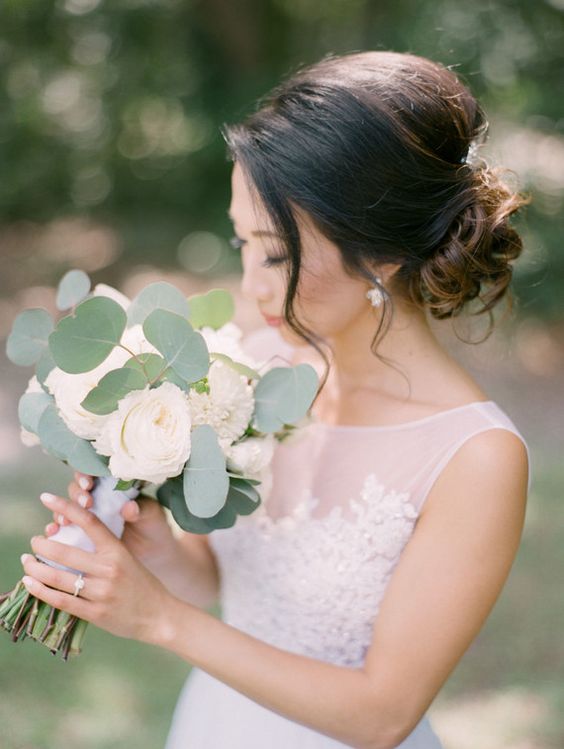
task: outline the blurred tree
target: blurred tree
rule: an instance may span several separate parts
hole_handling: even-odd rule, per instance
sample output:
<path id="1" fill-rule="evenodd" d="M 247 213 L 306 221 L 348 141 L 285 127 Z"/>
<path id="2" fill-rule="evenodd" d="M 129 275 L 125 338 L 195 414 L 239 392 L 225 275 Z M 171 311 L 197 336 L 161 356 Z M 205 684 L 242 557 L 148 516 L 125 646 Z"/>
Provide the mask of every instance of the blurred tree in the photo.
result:
<path id="1" fill-rule="evenodd" d="M 175 268 L 182 239 L 194 231 L 211 232 L 221 238 L 216 262 L 204 271 L 210 275 L 238 270 L 239 258 L 228 250 L 229 166 L 219 128 L 223 122 L 235 122 L 252 109 L 255 100 L 285 75 L 331 51 L 337 53 L 369 49 L 391 49 L 424 55 L 453 67 L 482 101 L 490 117 L 492 138 L 501 148 L 508 129 L 494 123 L 509 123 L 520 130 L 522 153 L 514 161 L 509 153 L 503 163 L 518 165 L 519 186 L 533 192 L 534 201 L 519 221 L 527 240 L 527 257 L 517 264 L 516 290 L 525 312 L 553 319 L 564 316 L 560 300 L 564 285 L 564 254 L 561 245 L 564 192 L 564 119 L 561 102 L 564 50 L 564 0 L 480 0 L 465 4 L 450 0 L 424 3 L 406 0 L 153 0 L 4 0 L 0 8 L 0 161 L 4 178 L 0 184 L 0 207 L 3 230 L 17 222 L 48 222 L 58 217 L 85 216 L 117 230 L 125 249 L 111 270 L 117 276 L 135 259 Z"/>

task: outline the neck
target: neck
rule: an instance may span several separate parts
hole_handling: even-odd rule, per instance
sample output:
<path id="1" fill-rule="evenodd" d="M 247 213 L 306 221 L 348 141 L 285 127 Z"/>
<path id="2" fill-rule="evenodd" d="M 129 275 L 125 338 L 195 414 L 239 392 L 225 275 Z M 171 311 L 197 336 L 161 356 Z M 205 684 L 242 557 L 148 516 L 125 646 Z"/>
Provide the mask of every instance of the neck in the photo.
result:
<path id="1" fill-rule="evenodd" d="M 447 355 L 432 332 L 423 311 L 404 307 L 395 302 L 392 322 L 388 330 L 377 344 L 377 351 L 386 361 L 381 361 L 372 353 L 370 346 L 378 325 L 378 320 L 371 307 L 361 318 L 355 319 L 354 323 L 329 339 L 334 353 L 328 352 L 331 366 L 327 384 L 333 397 L 340 399 L 341 395 L 367 390 L 377 393 L 383 397 L 403 399 L 408 391 L 407 379 L 411 385 L 412 394 L 429 391 L 429 382 L 440 365 L 445 366 Z"/>

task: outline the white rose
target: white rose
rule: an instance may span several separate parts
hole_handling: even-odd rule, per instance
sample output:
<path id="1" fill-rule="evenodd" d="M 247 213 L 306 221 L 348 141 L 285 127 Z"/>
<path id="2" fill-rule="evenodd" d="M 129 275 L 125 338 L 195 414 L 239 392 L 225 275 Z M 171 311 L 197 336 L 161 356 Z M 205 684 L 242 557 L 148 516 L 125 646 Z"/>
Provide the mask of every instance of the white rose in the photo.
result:
<path id="1" fill-rule="evenodd" d="M 40 393 L 44 392 L 44 390 L 37 378 L 34 374 L 30 379 L 26 388 L 25 393 Z"/>
<path id="2" fill-rule="evenodd" d="M 80 405 L 82 401 L 87 395 L 98 383 L 101 378 L 111 370 L 121 367 L 131 356 L 121 347 L 115 347 L 106 359 L 94 369 L 87 372 L 74 374 L 65 372 L 56 366 L 48 375 L 45 381 L 46 386 L 54 397 L 57 408 L 62 418 L 71 431 L 78 437 L 89 440 L 95 439 L 100 433 L 102 427 L 109 415 L 97 415 L 87 410 Z"/>
<path id="3" fill-rule="evenodd" d="M 109 298 L 121 305 L 126 311 L 130 303 L 129 298 L 111 286 L 99 282 L 94 288 L 92 292 L 92 296 L 104 296 Z"/>
<path id="4" fill-rule="evenodd" d="M 230 321 L 217 330 L 208 326 L 204 326 L 198 330 L 204 338 L 209 352 L 221 353 L 226 355 L 235 361 L 254 368 L 257 366 L 257 362 L 250 356 L 245 353 L 241 345 L 242 335 L 242 330 L 234 323 Z"/>
<path id="5" fill-rule="evenodd" d="M 27 430 L 22 426 L 20 429 L 20 439 L 23 444 L 27 447 L 31 447 L 39 445 L 40 441 L 36 434 L 32 432 Z"/>
<path id="6" fill-rule="evenodd" d="M 142 324 L 136 324 L 130 328 L 126 328 L 121 338 L 121 343 L 135 354 L 148 353 L 154 353 L 160 355 L 158 351 L 146 338 L 144 334 Z"/>
<path id="7" fill-rule="evenodd" d="M 23 444 L 28 447 L 32 447 L 40 444 L 40 441 L 36 434 L 27 430 L 22 425 L 20 428 L 20 439 Z M 25 393 L 41 393 L 45 391 L 43 389 L 35 374 L 29 380 Z"/>
<path id="8" fill-rule="evenodd" d="M 179 474 L 190 456 L 191 446 L 191 422 L 187 394 L 171 382 L 165 382 L 157 388 L 132 391 L 119 401 L 117 410 L 110 414 L 99 437 L 92 445 L 99 453 L 110 457 L 109 468 L 112 475 L 123 480 L 140 479 L 155 483 L 160 483 Z"/>
<path id="9" fill-rule="evenodd" d="M 230 366 L 220 360 L 216 360 L 211 363 L 208 373 L 209 393 L 198 393 L 195 389 L 191 389 L 188 394 L 193 425 L 209 424 L 216 432 L 220 445 L 224 448 L 242 436 L 248 425 L 254 409 L 254 398 L 252 386 L 247 382 L 247 378 L 237 372 Z"/>

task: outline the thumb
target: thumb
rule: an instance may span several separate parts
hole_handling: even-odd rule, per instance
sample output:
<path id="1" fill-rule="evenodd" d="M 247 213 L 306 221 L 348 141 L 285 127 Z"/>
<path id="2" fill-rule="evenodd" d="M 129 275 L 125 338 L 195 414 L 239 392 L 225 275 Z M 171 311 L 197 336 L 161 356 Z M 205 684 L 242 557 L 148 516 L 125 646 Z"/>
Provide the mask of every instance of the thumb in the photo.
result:
<path id="1" fill-rule="evenodd" d="M 129 522 L 134 522 L 139 519 L 140 513 L 140 509 L 138 503 L 134 500 L 130 500 L 124 504 L 122 508 L 121 513 L 124 519 Z"/>

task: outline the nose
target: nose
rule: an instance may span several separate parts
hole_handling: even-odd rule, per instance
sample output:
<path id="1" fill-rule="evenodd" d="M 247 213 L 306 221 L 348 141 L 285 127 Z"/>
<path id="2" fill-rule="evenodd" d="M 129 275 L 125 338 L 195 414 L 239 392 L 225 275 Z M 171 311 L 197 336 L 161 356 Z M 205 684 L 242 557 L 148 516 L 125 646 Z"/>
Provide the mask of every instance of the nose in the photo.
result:
<path id="1" fill-rule="evenodd" d="M 264 268 L 261 268 L 259 263 L 243 264 L 243 273 L 240 286 L 242 295 L 250 301 L 263 305 L 267 305 L 275 297 L 275 292 L 272 282 L 268 277 L 269 275 Z"/>

